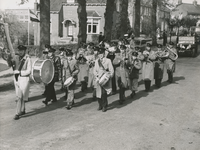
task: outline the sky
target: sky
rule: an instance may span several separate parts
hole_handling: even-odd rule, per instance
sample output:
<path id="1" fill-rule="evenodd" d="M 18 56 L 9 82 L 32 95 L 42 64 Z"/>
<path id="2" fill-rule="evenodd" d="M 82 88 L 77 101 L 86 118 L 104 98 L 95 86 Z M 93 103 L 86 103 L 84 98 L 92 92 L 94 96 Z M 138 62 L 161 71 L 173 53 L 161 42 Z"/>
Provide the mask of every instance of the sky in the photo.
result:
<path id="1" fill-rule="evenodd" d="M 18 4 L 19 4 L 21 0 L 0 0 L 0 10 L 9 9 L 29 9 L 27 8 L 32 9 L 34 8 L 34 2 L 37 1 L 39 2 L 41 0 L 29 0 L 29 2 L 25 4 L 19 6 Z M 182 0 L 183 3 L 191 3 L 194 1 L 192 0 Z M 197 2 L 200 6 L 200 0 L 197 0 Z M 179 0 L 170 0 L 172 1 L 176 1 L 176 2 Z"/>

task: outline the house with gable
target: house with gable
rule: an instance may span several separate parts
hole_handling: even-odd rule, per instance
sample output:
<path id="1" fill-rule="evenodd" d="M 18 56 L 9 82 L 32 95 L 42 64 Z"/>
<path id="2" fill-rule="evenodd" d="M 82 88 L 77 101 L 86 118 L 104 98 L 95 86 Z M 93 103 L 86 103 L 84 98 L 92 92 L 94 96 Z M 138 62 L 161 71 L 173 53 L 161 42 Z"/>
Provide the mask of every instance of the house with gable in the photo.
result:
<path id="1" fill-rule="evenodd" d="M 197 2 L 196 0 L 193 0 L 193 3 L 192 0 L 191 1 L 192 3 L 191 4 L 187 3 L 183 3 L 182 0 L 178 0 L 178 3 L 176 7 L 172 10 L 171 15 L 172 17 L 182 15 L 182 17 L 186 16 L 190 16 L 195 17 L 200 19 L 200 6 Z"/>
<path id="2" fill-rule="evenodd" d="M 79 23 L 77 11 L 78 5 L 77 0 L 50 0 L 50 35 L 51 43 L 49 44 L 53 45 L 55 44 L 58 45 L 67 44 L 71 42 L 77 42 L 77 37 L 79 30 Z M 98 39 L 99 32 L 103 32 L 104 30 L 103 28 L 105 23 L 104 14 L 106 6 L 106 0 L 101 0 L 100 2 L 97 0 L 87 0 L 86 6 L 87 16 L 87 41 L 97 41 Z M 38 22 L 35 29 L 36 30 L 35 34 L 36 40 L 35 45 L 39 45 L 40 24 Z M 37 13 L 39 14 L 39 10 Z"/>

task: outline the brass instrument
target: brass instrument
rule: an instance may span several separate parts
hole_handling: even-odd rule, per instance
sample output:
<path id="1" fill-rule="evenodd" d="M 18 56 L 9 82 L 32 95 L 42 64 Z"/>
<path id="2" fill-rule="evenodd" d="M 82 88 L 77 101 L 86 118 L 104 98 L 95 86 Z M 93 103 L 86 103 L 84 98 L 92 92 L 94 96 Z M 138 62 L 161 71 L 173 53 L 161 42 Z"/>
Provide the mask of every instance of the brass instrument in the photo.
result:
<path id="1" fill-rule="evenodd" d="M 173 51 L 167 46 L 166 47 L 169 52 L 169 56 L 168 56 L 171 60 L 175 61 L 178 57 L 178 54 Z"/>

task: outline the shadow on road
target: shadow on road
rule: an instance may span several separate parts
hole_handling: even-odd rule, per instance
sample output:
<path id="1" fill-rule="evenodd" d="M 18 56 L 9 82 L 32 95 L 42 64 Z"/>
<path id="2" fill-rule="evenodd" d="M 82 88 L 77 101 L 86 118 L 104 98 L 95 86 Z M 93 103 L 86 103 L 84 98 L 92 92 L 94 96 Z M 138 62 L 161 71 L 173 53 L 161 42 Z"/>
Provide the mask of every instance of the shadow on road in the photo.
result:
<path id="1" fill-rule="evenodd" d="M 38 108 L 39 109 L 34 109 L 34 110 L 29 112 L 22 116 L 22 118 L 28 117 L 43 113 L 50 111 L 56 110 L 57 109 L 62 108 L 66 106 L 65 98 L 63 97 L 61 98 L 57 101 L 58 102 L 52 103 L 50 102 L 46 107 Z"/>

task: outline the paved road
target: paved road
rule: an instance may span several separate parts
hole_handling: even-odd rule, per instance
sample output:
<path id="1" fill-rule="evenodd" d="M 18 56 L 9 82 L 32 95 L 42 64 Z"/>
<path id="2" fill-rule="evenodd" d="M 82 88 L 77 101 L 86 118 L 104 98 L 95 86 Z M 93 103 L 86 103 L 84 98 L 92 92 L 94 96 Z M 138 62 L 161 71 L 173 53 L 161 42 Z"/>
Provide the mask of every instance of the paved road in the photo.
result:
<path id="1" fill-rule="evenodd" d="M 26 110 L 27 114 L 19 120 L 13 120 L 15 112 L 15 94 L 14 90 L 0 92 L 0 149 L 3 150 L 73 150 L 170 150 L 174 148 L 176 150 L 200 150 L 200 95 L 199 91 L 200 85 L 200 56 L 194 58 L 182 57 L 177 60 L 177 70 L 174 76 L 175 83 L 169 85 L 166 81 L 167 77 L 165 73 L 161 89 L 156 89 L 153 85 L 151 91 L 148 93 L 144 91 L 144 85 L 140 84 L 138 93 L 133 99 L 127 98 L 124 105 L 118 105 L 118 95 L 113 95 L 109 97 L 109 110 L 105 113 L 96 110 L 98 106 L 97 101 L 91 100 L 91 92 L 84 93 L 80 92 L 80 88 L 76 89 L 76 103 L 72 110 L 65 110 L 66 103 L 63 97 L 65 94 L 59 91 L 60 85 L 56 83 L 57 95 L 59 101 L 46 107 L 41 102 L 44 98 L 40 96 L 43 92 L 43 85 L 35 84 L 31 86 L 30 95 L 30 100 L 26 105 Z M 126 94 L 127 96 L 131 93 L 127 90 Z"/>

